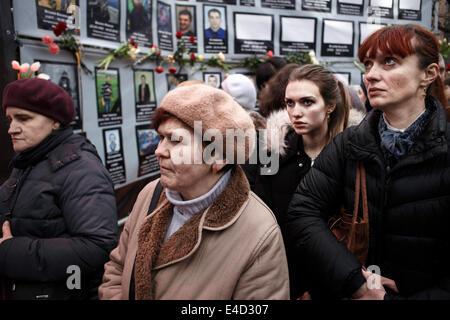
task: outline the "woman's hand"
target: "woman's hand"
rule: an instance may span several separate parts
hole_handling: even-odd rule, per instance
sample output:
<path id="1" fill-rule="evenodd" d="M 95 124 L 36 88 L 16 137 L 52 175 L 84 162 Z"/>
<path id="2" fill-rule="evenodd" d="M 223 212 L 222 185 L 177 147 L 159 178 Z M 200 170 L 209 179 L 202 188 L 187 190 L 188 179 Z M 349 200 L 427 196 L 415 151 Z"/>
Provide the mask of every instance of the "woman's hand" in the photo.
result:
<path id="1" fill-rule="evenodd" d="M 8 221 L 6 221 L 2 226 L 2 232 L 3 236 L 4 237 L 0 238 L 0 245 L 3 241 L 7 240 L 11 238 L 13 238 L 13 236 L 11 232 L 10 225 Z"/>
<path id="2" fill-rule="evenodd" d="M 381 276 L 377 274 L 364 270 L 362 270 L 363 275 L 367 281 L 352 295 L 352 299 L 357 300 L 383 300 L 386 293 L 385 286 L 398 294 L 398 289 L 395 283 L 395 281 Z"/>

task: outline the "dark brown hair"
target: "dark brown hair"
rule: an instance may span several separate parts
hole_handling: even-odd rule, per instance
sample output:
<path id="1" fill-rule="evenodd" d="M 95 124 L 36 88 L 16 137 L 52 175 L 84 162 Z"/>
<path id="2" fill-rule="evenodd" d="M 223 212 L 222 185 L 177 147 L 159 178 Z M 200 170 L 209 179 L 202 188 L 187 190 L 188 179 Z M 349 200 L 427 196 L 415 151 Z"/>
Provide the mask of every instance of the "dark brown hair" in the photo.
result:
<path id="1" fill-rule="evenodd" d="M 151 124 L 151 128 L 157 131 L 160 125 L 167 120 L 174 118 L 175 119 L 179 120 L 174 116 L 163 109 L 159 108 L 156 108 L 154 113 L 152 117 Z"/>
<path id="2" fill-rule="evenodd" d="M 434 35 L 426 29 L 418 25 L 411 24 L 406 25 L 388 26 L 380 29 L 370 35 L 361 45 L 358 52 L 358 58 L 362 63 L 367 57 L 373 59 L 376 55 L 378 50 L 391 55 L 396 55 L 402 58 L 415 54 L 418 56 L 420 69 L 424 69 L 433 63 L 439 64 L 439 56 L 440 46 L 438 41 Z M 447 105 L 443 88 L 443 81 L 438 75 L 433 83 L 428 87 L 427 93 L 436 97 L 446 109 Z"/>
<path id="3" fill-rule="evenodd" d="M 307 64 L 293 70 L 290 75 L 288 83 L 295 81 L 307 80 L 311 81 L 317 85 L 320 93 L 325 102 L 326 105 L 337 105 L 330 115 L 330 119 L 328 125 L 327 144 L 340 132 L 347 127 L 349 114 L 351 103 L 349 94 L 343 83 L 336 78 L 330 71 L 319 65 Z"/>
<path id="4" fill-rule="evenodd" d="M 275 75 L 275 73 L 287 64 L 287 61 L 281 57 L 274 56 L 261 63 L 258 67 L 255 74 L 256 83 L 258 90 L 262 90 L 266 82 Z"/>
<path id="5" fill-rule="evenodd" d="M 261 90 L 259 97 L 259 111 L 264 117 L 268 117 L 269 114 L 275 111 L 281 110 L 285 108 L 285 91 L 290 73 L 300 65 L 292 63 L 286 65 L 282 68 L 268 81 L 266 86 Z"/>

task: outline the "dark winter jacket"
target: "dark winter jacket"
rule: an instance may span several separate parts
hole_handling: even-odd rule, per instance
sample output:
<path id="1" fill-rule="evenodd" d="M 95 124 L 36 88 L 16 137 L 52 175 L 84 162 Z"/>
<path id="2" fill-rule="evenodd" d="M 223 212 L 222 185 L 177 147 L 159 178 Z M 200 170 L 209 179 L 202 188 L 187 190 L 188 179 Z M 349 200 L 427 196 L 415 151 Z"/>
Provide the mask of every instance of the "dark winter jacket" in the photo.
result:
<path id="1" fill-rule="evenodd" d="M 361 273 L 361 266 L 356 257 L 341 244 L 328 229 L 327 222 L 343 203 L 349 212 L 353 209 L 356 162 L 361 160 L 366 169 L 370 232 L 370 245 L 367 265 L 378 265 L 381 275 L 394 280 L 399 290 L 399 298 L 420 299 L 450 299 L 450 279 L 446 268 L 450 261 L 450 128 L 441 105 L 436 99 L 430 99 L 426 107 L 433 111 L 431 119 L 423 133 L 416 141 L 408 155 L 398 161 L 387 174 L 385 162 L 380 146 L 378 125 L 381 114 L 379 110 L 372 110 L 359 126 L 349 128 L 335 138 L 322 152 L 296 191 L 289 206 L 286 225 L 288 243 L 295 246 L 296 252 L 306 265 L 306 271 L 302 276 L 314 298 L 339 298 L 348 297 L 358 289 L 365 281 Z M 388 293 L 384 299 L 396 298 Z"/>
<path id="2" fill-rule="evenodd" d="M 258 175 L 255 180 L 254 191 L 271 209 L 275 215 L 280 224 L 285 217 L 290 200 L 299 183 L 311 167 L 311 160 L 304 150 L 301 136 L 297 135 L 292 128 L 286 135 L 286 144 L 285 153 L 279 159 L 279 165 L 278 172 L 274 175 Z"/>
<path id="3" fill-rule="evenodd" d="M 303 139 L 294 130 L 291 123 L 286 109 L 271 113 L 266 122 L 267 135 L 268 139 L 267 144 L 267 148 L 268 152 L 278 157 L 279 161 L 277 169 L 273 163 L 266 165 L 257 164 L 258 170 L 252 172 L 249 165 L 244 166 L 245 171 L 249 181 L 253 181 L 252 189 L 269 207 L 273 211 L 282 230 L 283 237 L 285 232 L 284 227 L 288 206 L 293 195 L 299 183 L 311 168 L 312 162 L 311 158 L 304 152 Z M 295 252 L 290 248 L 289 243 L 284 242 L 289 262 L 291 298 L 296 300 L 306 289 L 303 283 L 298 280 L 298 270 L 301 266 L 301 261 L 296 258 Z M 361 121 L 364 115 L 356 110 L 352 111 L 349 124 L 354 125 Z M 276 174 L 268 175 L 261 174 L 261 168 L 269 169 Z M 279 135 L 274 137 L 269 132 L 274 129 Z"/>
<path id="4" fill-rule="evenodd" d="M 279 144 L 270 143 L 270 151 L 276 154 L 279 158 L 278 172 L 273 175 L 263 175 L 259 174 L 255 176 L 253 190 L 269 207 L 275 215 L 278 223 L 282 228 L 289 203 L 293 194 L 301 180 L 311 168 L 311 160 L 304 150 L 301 136 L 297 135 L 291 126 L 287 113 L 277 112 L 272 115 L 268 120 L 269 128 L 273 128 L 272 124 L 277 122 L 279 131 Z M 298 280 L 297 273 L 293 272 L 301 267 L 301 263 L 295 258 L 290 247 L 286 245 L 285 241 L 286 252 L 288 261 L 289 272 L 290 292 L 291 299 L 295 300 L 306 290 Z M 267 168 L 272 167 L 273 163 L 264 166 Z M 282 229 L 283 237 L 285 231 Z M 270 168 L 270 170 L 275 170 L 275 168 Z"/>
<path id="5" fill-rule="evenodd" d="M 94 146 L 82 136 L 72 134 L 56 147 L 43 159 L 34 166 L 23 169 L 14 169 L 10 177 L 0 188 L 0 218 L 9 220 L 13 237 L 0 244 L 0 277 L 3 282 L 3 288 L 10 299 L 59 299 L 95 297 L 103 272 L 103 266 L 108 260 L 109 253 L 117 244 L 117 212 L 112 182 L 98 155 Z M 76 285 L 75 277 L 67 281 L 70 276 L 75 274 L 75 269 L 67 268 L 72 265 L 78 266 L 81 273 L 81 290 L 67 290 L 66 281 Z M 17 199 L 12 202 L 16 195 Z"/>

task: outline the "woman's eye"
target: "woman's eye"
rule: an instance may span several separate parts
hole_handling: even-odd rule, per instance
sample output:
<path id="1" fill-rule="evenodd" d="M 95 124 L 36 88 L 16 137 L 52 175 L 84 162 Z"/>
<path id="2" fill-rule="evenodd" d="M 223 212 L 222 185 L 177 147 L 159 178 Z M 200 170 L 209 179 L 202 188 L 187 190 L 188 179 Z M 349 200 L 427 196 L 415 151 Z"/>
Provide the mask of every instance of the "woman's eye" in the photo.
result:
<path id="1" fill-rule="evenodd" d="M 306 106 L 309 106 L 313 104 L 314 102 L 314 101 L 307 99 L 302 101 L 304 102 L 302 103 Z"/>
<path id="2" fill-rule="evenodd" d="M 286 99 L 285 102 L 285 103 L 287 107 L 291 107 L 295 106 L 295 105 L 294 101 L 290 99 Z"/>
<path id="3" fill-rule="evenodd" d="M 178 135 L 173 135 L 170 140 L 174 143 L 177 144 L 181 143 L 182 141 L 183 143 L 183 137 Z"/>
<path id="4" fill-rule="evenodd" d="M 372 62 L 370 61 L 365 61 L 364 64 L 365 69 L 370 69 L 368 68 L 372 67 Z"/>
<path id="5" fill-rule="evenodd" d="M 27 121 L 29 118 L 30 117 L 24 116 L 18 116 L 16 117 L 18 121 L 23 122 Z"/>
<path id="6" fill-rule="evenodd" d="M 385 60 L 385 64 L 388 65 L 394 65 L 396 63 L 396 59 L 392 57 L 387 57 Z"/>

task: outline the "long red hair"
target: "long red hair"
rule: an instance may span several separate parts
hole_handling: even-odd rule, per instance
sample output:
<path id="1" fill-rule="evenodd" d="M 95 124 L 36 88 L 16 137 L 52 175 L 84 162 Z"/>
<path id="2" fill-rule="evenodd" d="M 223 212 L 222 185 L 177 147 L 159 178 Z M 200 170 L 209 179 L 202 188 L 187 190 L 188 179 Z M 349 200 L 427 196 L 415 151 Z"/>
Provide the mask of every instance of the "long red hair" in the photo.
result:
<path id="1" fill-rule="evenodd" d="M 404 58 L 410 55 L 416 54 L 419 59 L 419 68 L 424 69 L 432 63 L 439 64 L 439 58 L 440 44 L 434 35 L 429 31 L 423 27 L 413 24 L 389 26 L 380 29 L 370 35 L 361 45 L 358 52 L 358 58 L 362 63 L 366 57 L 373 59 L 376 55 L 378 50 L 386 54 L 398 56 Z M 428 89 L 428 93 L 436 97 L 441 103 L 446 110 L 448 119 L 450 122 L 450 110 L 447 106 L 446 98 L 444 93 L 443 80 L 438 76 Z"/>

